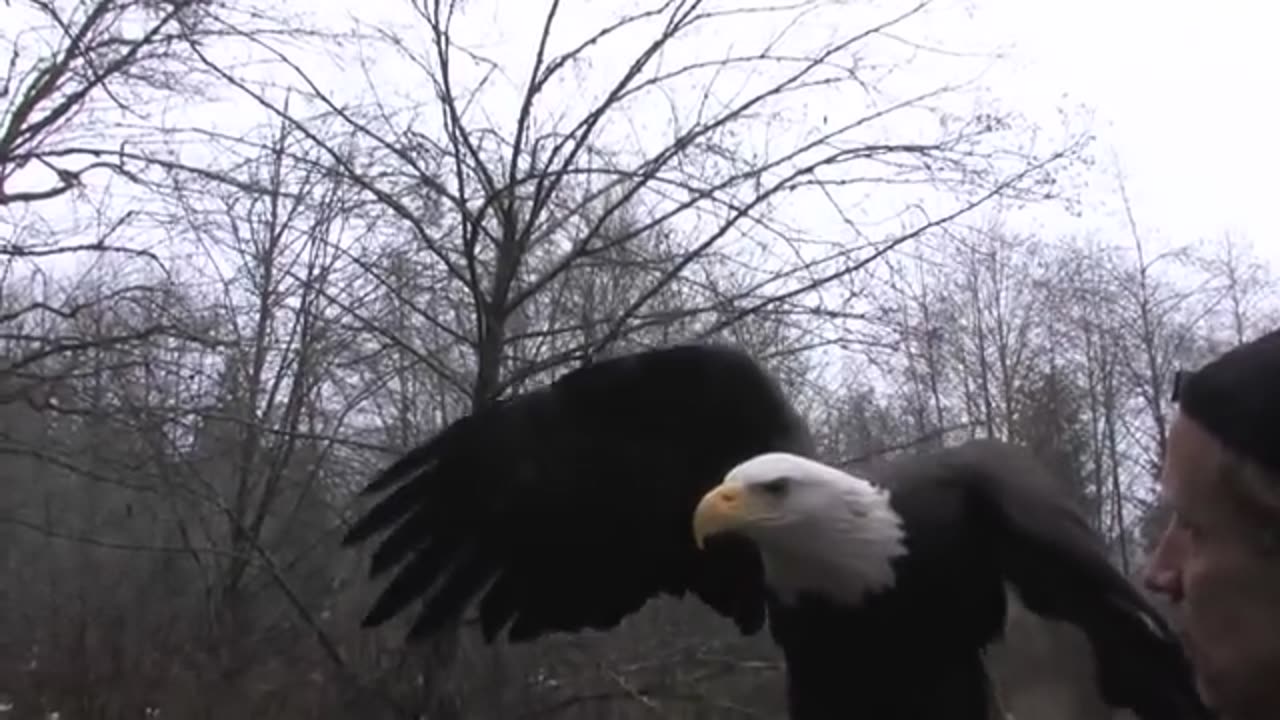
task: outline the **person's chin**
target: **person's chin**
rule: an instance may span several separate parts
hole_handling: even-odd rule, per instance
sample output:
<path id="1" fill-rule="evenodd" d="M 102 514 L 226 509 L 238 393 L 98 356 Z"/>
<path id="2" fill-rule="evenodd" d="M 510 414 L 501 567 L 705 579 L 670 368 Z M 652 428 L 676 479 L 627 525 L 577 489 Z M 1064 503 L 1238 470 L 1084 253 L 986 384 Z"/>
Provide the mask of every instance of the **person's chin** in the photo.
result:
<path id="1" fill-rule="evenodd" d="M 1212 683 L 1207 680 L 1203 673 L 1197 671 L 1195 674 L 1195 681 L 1196 689 L 1202 700 L 1209 706 L 1216 709 L 1216 701 Z"/>
<path id="2" fill-rule="evenodd" d="M 1194 645 L 1188 642 L 1187 647 L 1188 656 L 1194 671 L 1194 680 L 1197 691 L 1203 701 L 1212 708 L 1217 708 L 1217 703 L 1220 696 L 1221 685 L 1212 666 L 1202 654 L 1198 652 Z"/>
<path id="3" fill-rule="evenodd" d="M 1218 717 L 1234 717 L 1238 716 L 1242 718 L 1252 717 L 1249 713 L 1239 714 L 1240 702 L 1243 698 L 1239 692 L 1240 687 L 1231 685 L 1226 678 L 1213 672 L 1212 670 L 1201 667 L 1197 669 L 1195 677 L 1196 688 L 1202 700 Z"/>

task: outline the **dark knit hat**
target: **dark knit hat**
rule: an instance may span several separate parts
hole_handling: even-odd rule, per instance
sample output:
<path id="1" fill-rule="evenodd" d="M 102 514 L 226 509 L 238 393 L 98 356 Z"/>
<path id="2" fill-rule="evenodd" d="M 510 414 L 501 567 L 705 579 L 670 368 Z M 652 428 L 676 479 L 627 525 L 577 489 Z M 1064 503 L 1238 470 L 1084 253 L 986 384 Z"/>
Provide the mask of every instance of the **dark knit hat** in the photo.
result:
<path id="1" fill-rule="evenodd" d="M 1174 380 L 1173 401 L 1179 403 L 1181 412 L 1193 418 L 1226 446 L 1271 470 L 1280 473 L 1280 330 L 1276 330 L 1231 349 L 1197 370 L 1178 372 Z"/>

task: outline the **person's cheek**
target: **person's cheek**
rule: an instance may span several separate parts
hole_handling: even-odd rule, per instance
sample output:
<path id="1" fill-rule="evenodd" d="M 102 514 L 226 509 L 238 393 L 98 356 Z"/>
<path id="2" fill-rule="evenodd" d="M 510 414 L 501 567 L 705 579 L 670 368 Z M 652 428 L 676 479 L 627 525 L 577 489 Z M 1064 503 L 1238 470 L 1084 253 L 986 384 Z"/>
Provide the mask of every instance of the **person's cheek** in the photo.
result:
<path id="1" fill-rule="evenodd" d="M 1186 579 L 1187 604 L 1187 622 L 1192 654 L 1200 672 L 1213 684 L 1225 683 L 1237 672 L 1241 659 L 1249 654 L 1249 648 L 1255 645 L 1257 628 L 1250 628 L 1255 615 L 1246 608 L 1249 591 L 1243 582 L 1227 569 L 1220 569 L 1200 563 L 1193 558 L 1188 565 Z"/>

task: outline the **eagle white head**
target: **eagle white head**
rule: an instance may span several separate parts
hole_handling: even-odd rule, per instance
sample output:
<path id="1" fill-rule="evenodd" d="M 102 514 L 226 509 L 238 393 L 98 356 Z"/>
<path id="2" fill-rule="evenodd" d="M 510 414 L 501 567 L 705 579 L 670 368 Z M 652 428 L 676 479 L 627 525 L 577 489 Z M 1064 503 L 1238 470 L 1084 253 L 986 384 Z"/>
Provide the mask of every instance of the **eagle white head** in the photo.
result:
<path id="1" fill-rule="evenodd" d="M 752 540 L 761 553 L 768 584 L 782 601 L 792 601 L 801 593 L 820 595 L 837 602 L 855 604 L 871 593 L 891 587 L 895 580 L 893 560 L 906 553 L 905 534 L 900 516 L 891 507 L 887 491 L 865 480 L 810 459 L 776 451 L 753 457 L 730 470 L 720 485 L 702 497 L 693 516 L 693 533 L 699 548 L 712 535 L 735 532 Z"/>

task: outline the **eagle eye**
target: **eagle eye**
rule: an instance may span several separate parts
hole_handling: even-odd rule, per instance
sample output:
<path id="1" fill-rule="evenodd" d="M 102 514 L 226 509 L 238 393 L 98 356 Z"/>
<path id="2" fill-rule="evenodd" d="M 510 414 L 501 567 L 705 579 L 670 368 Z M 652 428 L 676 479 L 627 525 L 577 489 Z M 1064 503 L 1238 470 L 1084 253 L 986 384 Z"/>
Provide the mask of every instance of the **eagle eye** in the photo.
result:
<path id="1" fill-rule="evenodd" d="M 767 494 L 775 497 L 779 497 L 785 494 L 789 488 L 790 479 L 784 476 L 775 478 L 759 484 L 758 487 Z"/>

